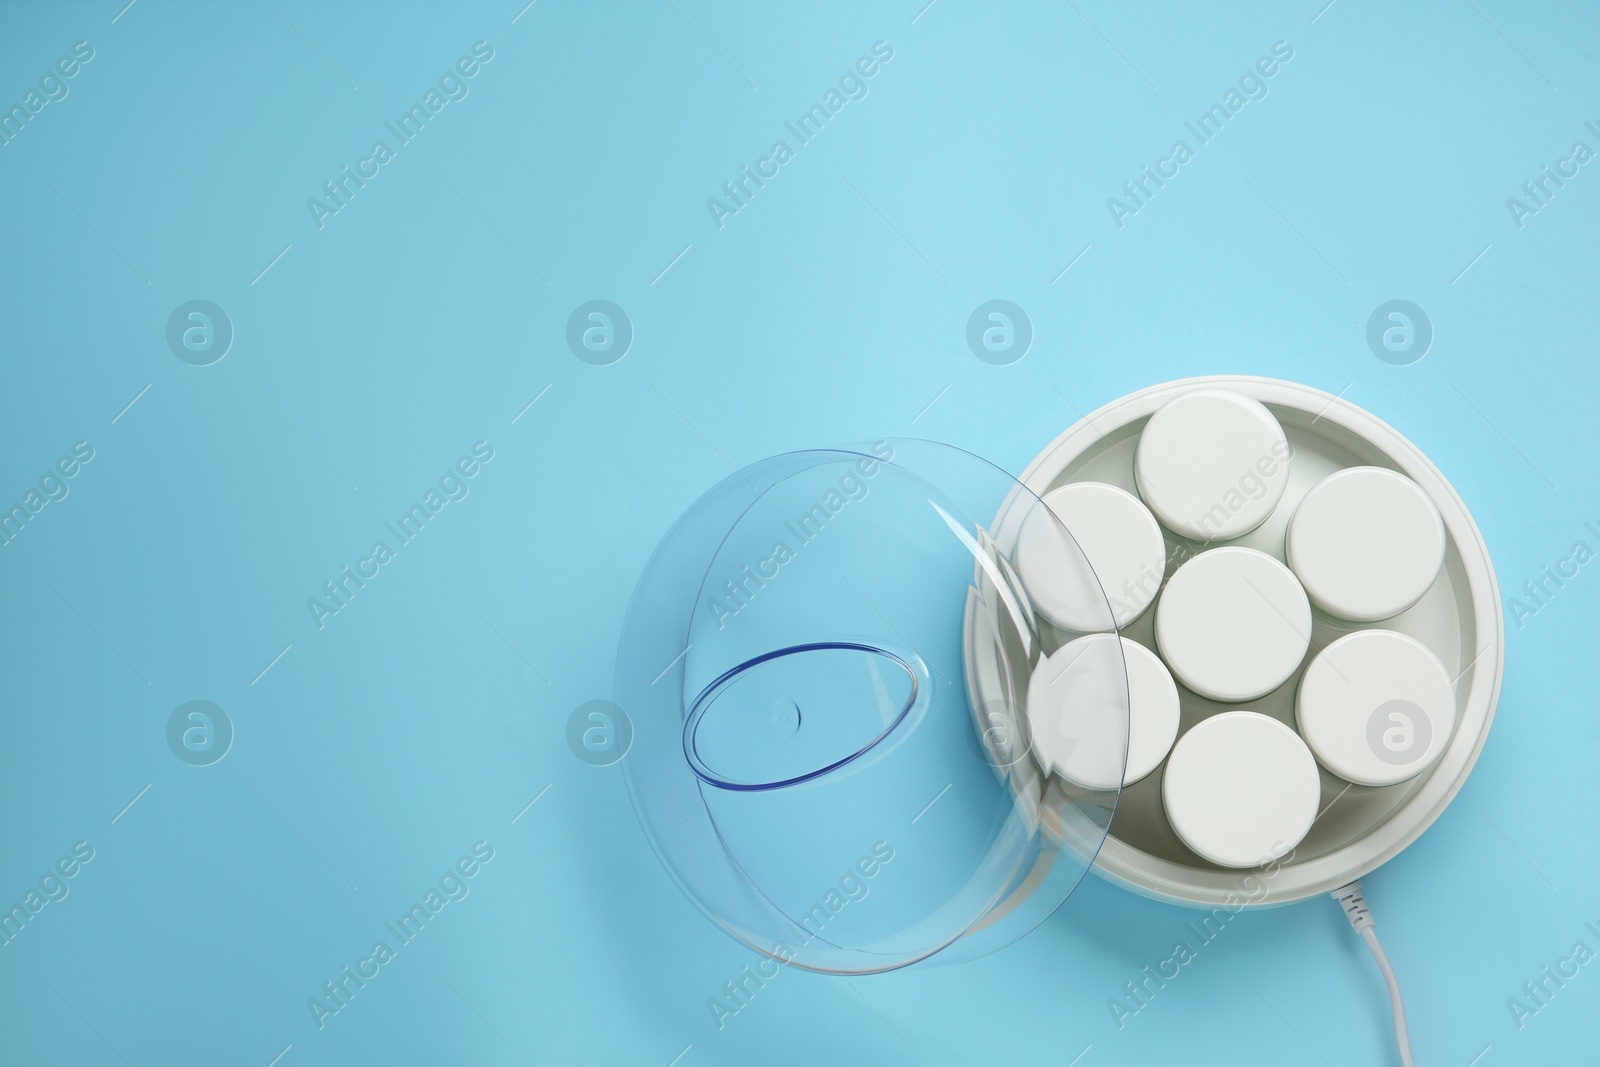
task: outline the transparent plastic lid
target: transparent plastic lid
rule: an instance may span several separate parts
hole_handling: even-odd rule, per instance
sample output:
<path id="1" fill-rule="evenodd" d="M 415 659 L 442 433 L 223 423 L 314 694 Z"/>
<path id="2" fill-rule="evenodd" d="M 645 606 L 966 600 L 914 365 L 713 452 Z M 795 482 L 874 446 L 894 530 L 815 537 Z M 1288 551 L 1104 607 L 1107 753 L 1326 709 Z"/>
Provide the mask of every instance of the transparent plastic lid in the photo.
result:
<path id="1" fill-rule="evenodd" d="M 1105 837 L 1120 790 L 1095 790 L 1053 775 L 1036 758 L 1026 711 L 1027 682 L 1039 660 L 1081 634 L 1055 629 L 1037 618 L 1013 563 L 1018 537 L 1055 539 L 1049 575 L 1029 575 L 1081 599 L 1096 632 L 1115 632 L 1113 614 L 1086 559 L 1056 517 L 1008 474 L 967 452 L 922 440 L 889 440 L 866 446 L 779 455 L 738 471 L 701 497 L 665 536 L 639 581 L 624 627 L 617 665 L 617 701 L 634 722 L 634 745 L 622 765 L 639 818 L 658 855 L 688 897 L 725 932 L 774 959 L 825 973 L 864 974 L 902 967 L 954 947 L 944 958 L 989 952 L 1036 926 L 1075 889 Z M 1052 751 L 1077 751 L 1105 764 L 1097 780 L 1120 782 L 1128 744 L 1127 686 L 1117 641 L 1051 675 L 1065 682 L 1051 698 Z M 976 707 L 970 695 L 980 674 L 1001 698 Z M 986 527 L 1009 499 L 1003 537 Z"/>

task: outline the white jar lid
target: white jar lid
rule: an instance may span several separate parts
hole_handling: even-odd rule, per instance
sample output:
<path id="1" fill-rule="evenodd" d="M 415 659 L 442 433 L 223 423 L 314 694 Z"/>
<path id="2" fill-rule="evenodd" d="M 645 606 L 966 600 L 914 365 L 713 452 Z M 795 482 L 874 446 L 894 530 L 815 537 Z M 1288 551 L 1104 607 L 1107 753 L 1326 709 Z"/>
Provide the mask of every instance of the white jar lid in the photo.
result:
<path id="1" fill-rule="evenodd" d="M 1330 772 L 1359 785 L 1377 786 L 1392 785 L 1417 775 L 1440 756 L 1453 730 L 1456 706 L 1453 682 L 1434 652 L 1412 637 L 1391 630 L 1369 629 L 1347 635 L 1329 644 L 1308 666 L 1299 688 L 1295 710 L 1300 731 L 1316 757 Z"/>
<path id="2" fill-rule="evenodd" d="M 1331 614 L 1351 621 L 1370 622 L 1392 617 L 1414 605 L 1434 583 L 1443 563 L 1447 537 L 1437 506 L 1415 482 L 1391 469 L 1368 466 L 1341 469 L 1318 482 L 1298 506 L 1289 525 L 1285 546 L 1289 563 L 1315 605 Z"/>
<path id="3" fill-rule="evenodd" d="M 1255 866 L 1280 857 L 1301 842 L 1317 817 L 1321 783 L 1313 756 L 1294 731 L 1274 718 L 1252 711 L 1230 711 L 1202 720 L 1179 739 L 1168 760 L 1163 779 L 1163 800 L 1169 821 L 1182 842 L 1201 857 L 1219 865 L 1237 868 Z"/>
<path id="4" fill-rule="evenodd" d="M 1136 497 L 1121 488 L 1101 482 L 1078 482 L 1057 487 L 1042 498 L 1048 509 L 1035 509 L 1022 526 L 1016 551 L 1016 567 L 1034 607 L 1052 623 L 1064 629 L 1090 632 L 1110 629 L 1105 605 L 1109 602 L 1117 627 L 1123 627 L 1143 613 L 1159 591 L 1165 567 L 1165 541 L 1155 517 Z M 1076 543 L 1076 549 L 1049 519 L 1052 512 Z M 1082 561 L 1086 558 L 1094 573 L 1087 575 Z"/>
<path id="5" fill-rule="evenodd" d="M 1135 475 L 1141 497 L 1165 526 L 1182 536 L 1201 541 L 1222 541 L 1238 537 L 1262 525 L 1284 494 L 1292 451 L 1278 421 L 1260 401 L 1223 389 L 1207 388 L 1187 392 L 1166 403 L 1151 416 L 1140 435 L 1135 458 Z"/>
<path id="6" fill-rule="evenodd" d="M 1204 551 L 1181 566 L 1167 583 L 1156 608 L 1155 638 L 1162 657 L 1178 680 L 1201 695 L 1218 701 L 1237 702 L 1259 698 L 1285 683 L 1302 661 L 1309 646 L 1312 619 L 1306 594 L 1292 573 L 1273 557 L 1253 549 L 1231 546 Z"/>
<path id="7" fill-rule="evenodd" d="M 1157 656 L 1142 644 L 1110 634 L 1091 634 L 1066 644 L 1039 662 L 1030 679 L 1026 704 L 1034 752 L 1042 765 L 1084 789 L 1106 790 L 1133 783 L 1149 775 L 1167 755 L 1179 728 L 1180 704 L 1175 683 Z M 1110 689 L 1116 673 L 1097 668 L 1115 657 L 1119 646 L 1126 671 L 1126 695 L 1119 684 Z M 1124 718 L 1126 722 L 1126 760 L 1124 765 Z"/>

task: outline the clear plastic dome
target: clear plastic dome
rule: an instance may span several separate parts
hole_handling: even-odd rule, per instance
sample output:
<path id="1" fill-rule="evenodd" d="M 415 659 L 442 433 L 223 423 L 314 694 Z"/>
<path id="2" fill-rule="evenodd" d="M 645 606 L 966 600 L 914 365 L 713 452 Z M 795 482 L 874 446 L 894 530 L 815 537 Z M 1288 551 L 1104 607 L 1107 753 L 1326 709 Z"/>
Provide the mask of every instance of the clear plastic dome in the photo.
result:
<path id="1" fill-rule="evenodd" d="M 623 767 L 640 820 L 659 857 L 692 902 L 730 935 L 778 961 L 827 973 L 864 974 L 902 967 L 954 947 L 944 958 L 986 953 L 1035 927 L 1075 889 L 1105 837 L 1120 790 L 1090 788 L 1052 774 L 1036 759 L 1026 709 L 1028 679 L 1041 658 L 1082 634 L 1056 629 L 1037 617 L 1014 565 L 1018 537 L 1057 539 L 1047 581 L 1081 599 L 1096 632 L 1115 632 L 1113 615 L 1089 564 L 1055 516 L 1009 475 L 967 452 L 922 440 L 890 440 L 866 446 L 782 454 L 738 471 L 700 498 L 666 535 L 639 581 L 623 630 L 617 665 L 617 701 L 633 721 L 634 741 Z M 1053 748 L 1104 763 L 1097 781 L 1121 782 L 1128 737 L 1127 688 L 1118 641 L 1052 675 L 1067 682 L 1053 698 Z M 1008 499 L 1006 531 L 986 528 Z M 975 691 L 1004 695 L 975 707 Z"/>

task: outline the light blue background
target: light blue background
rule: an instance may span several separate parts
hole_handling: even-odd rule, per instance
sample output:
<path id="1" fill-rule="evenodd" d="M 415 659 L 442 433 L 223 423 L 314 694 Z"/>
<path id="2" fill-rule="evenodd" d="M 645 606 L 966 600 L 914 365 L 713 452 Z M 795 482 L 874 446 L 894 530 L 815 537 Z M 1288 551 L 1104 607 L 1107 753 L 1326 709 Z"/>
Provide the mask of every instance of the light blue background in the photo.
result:
<path id="1" fill-rule="evenodd" d="M 0 955 L 0 1061 L 21 1064 L 478 1064 L 1007 1063 L 1385 1063 L 1393 1057 L 1387 1007 L 1373 963 L 1329 901 L 1243 916 L 1120 1031 L 1105 1003 L 1181 937 L 1188 914 L 1090 880 L 1037 934 L 983 961 L 845 982 L 787 970 L 719 1031 L 705 1003 L 753 957 L 705 923 L 673 887 L 639 833 L 617 769 L 584 766 L 564 743 L 568 714 L 610 690 L 611 655 L 629 592 L 658 536 L 693 498 L 736 465 L 790 448 L 898 434 L 945 439 L 1016 471 L 1083 411 L 1148 384 L 1204 372 L 1300 379 L 1371 409 L 1427 450 L 1477 515 L 1508 596 L 1599 526 L 1594 418 L 1600 163 L 1590 164 L 1519 230 L 1505 202 L 1600 123 L 1600 15 L 1590 6 L 1473 2 L 1171 5 L 1134 11 L 1108 2 L 721 5 L 701 0 L 382 7 L 105 1 L 0 8 L 0 101 L 9 109 L 79 39 L 96 55 L 0 154 L 1 498 L 8 507 L 80 439 L 96 456 L 0 555 L 0 901 L 10 905 L 80 839 L 96 856 Z M 1404 985 L 1420 1064 L 1569 1063 L 1594 1054 L 1600 963 L 1589 965 L 1519 1031 L 1505 1003 L 1600 924 L 1595 643 L 1598 565 L 1592 564 L 1509 637 L 1504 691 L 1492 736 L 1460 802 L 1366 886 Z M 319 1032 L 304 1003 L 479 839 L 496 855 L 421 937 Z M 304 606 L 479 439 L 496 450 L 470 489 L 320 631 Z M 479 39 L 495 59 L 322 230 L 304 206 Z M 720 231 L 705 203 L 880 39 L 895 58 Z M 1123 229 L 1105 205 L 1281 39 L 1294 60 Z M 198 697 L 224 706 L 238 733 L 225 760 L 201 769 L 174 759 L 163 734 L 173 708 Z M 238 334 L 226 359 L 202 369 L 178 361 L 163 338 L 173 308 L 198 297 L 224 306 Z M 597 296 L 626 308 L 637 336 L 622 362 L 594 368 L 566 349 L 566 316 Z M 1392 297 L 1425 307 L 1437 336 L 1420 363 L 1390 367 L 1365 346 L 1367 316 Z M 966 349 L 966 316 L 994 297 L 1026 308 L 1036 337 L 1021 362 L 995 368 Z"/>

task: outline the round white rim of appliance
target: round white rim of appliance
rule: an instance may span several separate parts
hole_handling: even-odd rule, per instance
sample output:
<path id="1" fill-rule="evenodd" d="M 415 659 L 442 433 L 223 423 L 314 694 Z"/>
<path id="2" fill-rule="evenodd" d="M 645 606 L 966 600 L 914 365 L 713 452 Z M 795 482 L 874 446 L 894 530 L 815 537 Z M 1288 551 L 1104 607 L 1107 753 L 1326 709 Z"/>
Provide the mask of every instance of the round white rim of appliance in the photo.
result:
<path id="1" fill-rule="evenodd" d="M 1170 824 L 1186 846 L 1205 859 L 1223 866 L 1238 868 L 1255 866 L 1280 857 L 1300 843 L 1316 819 L 1321 790 L 1316 763 L 1306 745 L 1292 729 L 1272 717 L 1250 711 L 1230 711 L 1202 720 L 1178 740 L 1168 760 L 1163 780 L 1163 801 Z"/>
<path id="2" fill-rule="evenodd" d="M 1318 608 L 1350 621 L 1369 622 L 1390 618 L 1413 606 L 1433 584 L 1443 564 L 1446 547 L 1446 531 L 1437 506 L 1413 480 L 1388 468 L 1366 466 L 1341 469 L 1316 484 L 1298 505 L 1287 529 L 1286 552 L 1289 564 Z"/>
<path id="3" fill-rule="evenodd" d="M 1445 667 L 1431 650 L 1412 637 L 1391 630 L 1371 629 L 1349 634 L 1329 644 L 1308 666 L 1297 694 L 1296 715 L 1301 734 L 1321 764 L 1334 774 L 1362 786 L 1386 786 L 1410 779 L 1432 764 L 1443 751 L 1453 730 L 1456 706 L 1453 684 Z"/>
<path id="4" fill-rule="evenodd" d="M 1042 498 L 1045 508 L 1034 510 L 1022 527 L 1016 551 L 1017 569 L 1034 607 L 1057 627 L 1085 632 L 1103 631 L 1127 625 L 1145 611 L 1158 593 L 1165 568 L 1165 544 L 1158 521 L 1134 495 L 1116 486 L 1099 482 L 1078 482 L 1054 488 Z M 1085 575 L 1082 560 L 1086 558 L 1093 574 Z M 1049 520 L 1052 513 L 1061 525 Z"/>
<path id="5" fill-rule="evenodd" d="M 1181 535 L 1199 541 L 1225 541 L 1247 534 L 1267 519 L 1281 499 L 1287 484 L 1291 450 L 1281 425 L 1266 407 L 1254 399 L 1224 389 L 1204 388 L 1187 392 L 1166 403 L 1151 416 L 1140 435 L 1134 465 L 1139 494 L 1164 525 Z"/>
<path id="6" fill-rule="evenodd" d="M 1073 640 L 1039 662 L 1030 678 L 1026 706 L 1035 755 L 1043 766 L 1075 784 L 1088 789 L 1107 790 L 1137 782 L 1150 774 L 1164 760 L 1177 734 L 1180 715 L 1179 695 L 1169 672 L 1153 652 L 1137 642 L 1111 634 L 1094 634 Z M 1114 660 L 1120 650 L 1127 688 L 1121 682 L 1123 674 Z"/>
<path id="7" fill-rule="evenodd" d="M 1206 550 L 1183 564 L 1169 580 L 1156 607 L 1155 638 L 1162 657 L 1176 678 L 1199 695 L 1223 702 L 1240 702 L 1261 697 L 1285 683 L 1302 661 L 1309 646 L 1312 621 L 1309 602 L 1297 579 L 1281 562 L 1258 550 L 1232 546 Z"/>

